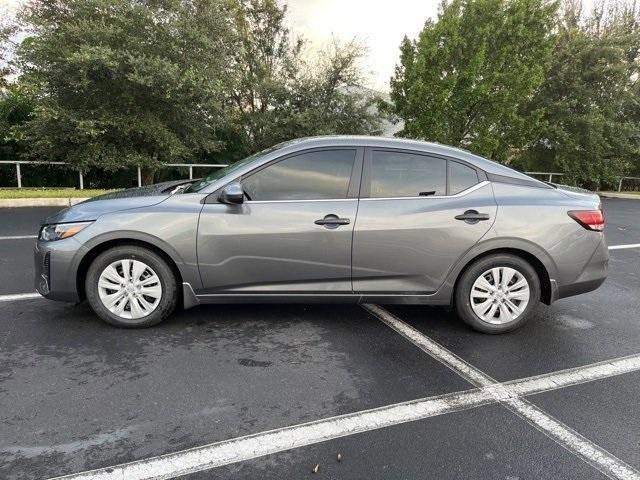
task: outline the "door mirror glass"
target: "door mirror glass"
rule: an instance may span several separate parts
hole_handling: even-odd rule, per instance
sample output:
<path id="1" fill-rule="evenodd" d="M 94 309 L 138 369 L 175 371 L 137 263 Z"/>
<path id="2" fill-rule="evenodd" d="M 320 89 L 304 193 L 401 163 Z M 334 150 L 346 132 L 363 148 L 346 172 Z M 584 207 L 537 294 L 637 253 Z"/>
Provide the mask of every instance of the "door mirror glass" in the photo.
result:
<path id="1" fill-rule="evenodd" d="M 232 182 L 224 187 L 218 197 L 218 201 L 221 203 L 230 204 L 242 204 L 244 201 L 244 194 L 243 189 L 240 183 L 236 182 Z"/>

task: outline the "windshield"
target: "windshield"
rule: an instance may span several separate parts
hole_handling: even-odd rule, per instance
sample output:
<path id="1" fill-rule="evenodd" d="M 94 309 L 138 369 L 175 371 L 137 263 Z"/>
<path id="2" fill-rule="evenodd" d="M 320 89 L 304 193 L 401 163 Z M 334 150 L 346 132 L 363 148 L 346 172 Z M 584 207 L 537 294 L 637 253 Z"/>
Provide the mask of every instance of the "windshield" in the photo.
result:
<path id="1" fill-rule="evenodd" d="M 292 142 L 290 141 L 281 143 L 268 148 L 247 157 L 227 166 L 213 171 L 205 177 L 190 185 L 184 192 L 197 192 L 219 179 L 240 169 L 244 166 L 258 158 L 278 149 Z"/>

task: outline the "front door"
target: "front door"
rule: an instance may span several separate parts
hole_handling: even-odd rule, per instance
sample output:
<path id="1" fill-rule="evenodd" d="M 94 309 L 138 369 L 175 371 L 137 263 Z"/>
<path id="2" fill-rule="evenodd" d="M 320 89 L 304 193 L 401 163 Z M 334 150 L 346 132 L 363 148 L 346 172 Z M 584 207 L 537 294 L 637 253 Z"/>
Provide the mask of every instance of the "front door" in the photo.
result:
<path id="1" fill-rule="evenodd" d="M 362 149 L 349 148 L 311 150 L 278 159 L 240 179 L 246 197 L 243 204 L 229 205 L 218 203 L 206 203 L 202 211 L 198 231 L 198 263 L 205 294 L 326 293 L 351 293 L 351 247 L 358 202 L 357 195 L 362 164 Z"/>
<path id="2" fill-rule="evenodd" d="M 482 172 L 461 162 L 415 152 L 379 149 L 366 149 L 362 193 L 354 234 L 353 257 L 353 286 L 356 293 L 397 294 L 427 294 L 435 292 L 443 283 L 448 272 L 459 258 L 482 238 L 494 221 L 497 209 L 490 183 L 482 181 Z"/>

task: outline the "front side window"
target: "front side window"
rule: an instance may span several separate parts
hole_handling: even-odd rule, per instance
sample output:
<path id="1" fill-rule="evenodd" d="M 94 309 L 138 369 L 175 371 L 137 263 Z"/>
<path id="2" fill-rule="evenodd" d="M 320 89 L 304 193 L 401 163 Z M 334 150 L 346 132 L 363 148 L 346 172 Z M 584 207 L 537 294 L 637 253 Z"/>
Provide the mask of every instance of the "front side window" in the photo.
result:
<path id="1" fill-rule="evenodd" d="M 280 143 L 256 153 L 243 159 L 219 169 L 215 170 L 207 175 L 207 176 L 195 182 L 188 186 L 185 192 L 196 192 L 200 191 L 214 182 L 219 179 L 234 172 L 256 160 L 274 151 L 285 147 L 295 141 L 289 141 Z"/>
<path id="2" fill-rule="evenodd" d="M 350 179 L 355 160 L 356 149 L 336 149 L 301 153 L 270 165 L 248 176 L 242 180 L 243 188 L 248 200 L 255 201 L 297 200 L 341 199 L 347 197 Z"/>
<path id="3" fill-rule="evenodd" d="M 374 151 L 372 151 L 370 193 L 371 198 L 398 197 L 410 197 L 440 195 L 446 195 L 446 176 L 447 164 L 445 160 L 424 155 L 401 152 L 385 151 Z"/>

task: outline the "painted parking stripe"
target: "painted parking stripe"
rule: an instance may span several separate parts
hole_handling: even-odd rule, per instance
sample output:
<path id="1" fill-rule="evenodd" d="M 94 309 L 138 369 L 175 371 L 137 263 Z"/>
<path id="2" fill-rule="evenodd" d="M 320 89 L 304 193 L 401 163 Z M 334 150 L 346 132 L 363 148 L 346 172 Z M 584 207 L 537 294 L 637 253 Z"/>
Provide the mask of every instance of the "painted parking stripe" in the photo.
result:
<path id="1" fill-rule="evenodd" d="M 471 383 L 479 387 L 494 387 L 489 390 L 496 400 L 553 440 L 609 477 L 624 480 L 640 480 L 640 472 L 553 417 L 523 398 L 517 396 L 516 392 L 505 385 L 500 384 L 488 375 L 462 359 L 455 354 L 377 305 L 367 305 L 363 307 L 390 327 L 402 335 L 426 353 L 446 366 Z"/>
<path id="2" fill-rule="evenodd" d="M 640 243 L 636 244 L 626 244 L 609 246 L 608 249 L 611 250 L 630 249 L 636 248 L 640 248 Z"/>
<path id="3" fill-rule="evenodd" d="M 628 356 L 596 363 L 590 365 L 563 370 L 547 374 L 506 382 L 501 385 L 509 390 L 512 395 L 529 395 L 577 385 L 636 371 L 640 370 L 640 354 L 636 354 Z"/>
<path id="4" fill-rule="evenodd" d="M 325 441 L 443 414 L 472 408 L 494 402 L 490 393 L 479 390 L 472 390 L 393 405 L 330 418 L 242 437 L 157 457 L 106 468 L 59 477 L 50 480 L 161 480 L 218 467 Z"/>
<path id="5" fill-rule="evenodd" d="M 39 293 L 33 292 L 35 293 L 12 294 L 4 295 L 0 295 L 0 302 L 7 302 L 14 301 L 31 299 L 40 298 L 44 298 Z"/>
<path id="6" fill-rule="evenodd" d="M 18 236 L 0 236 L 0 240 L 12 240 L 29 239 L 33 239 L 37 238 L 37 235 L 22 235 Z"/>
<path id="7" fill-rule="evenodd" d="M 493 384 L 480 388 L 410 401 L 282 428 L 219 442 L 173 453 L 106 468 L 58 477 L 54 480 L 160 480 L 214 468 L 325 441 L 418 420 L 495 403 L 502 399 L 518 400 L 518 396 L 544 392 L 640 370 L 640 354 L 590 365 L 512 381 L 504 384 Z M 536 410 L 529 410 L 528 405 L 522 405 L 530 416 L 538 415 Z M 547 415 L 537 421 L 559 422 Z M 636 478 L 630 476 L 618 478 Z"/>

